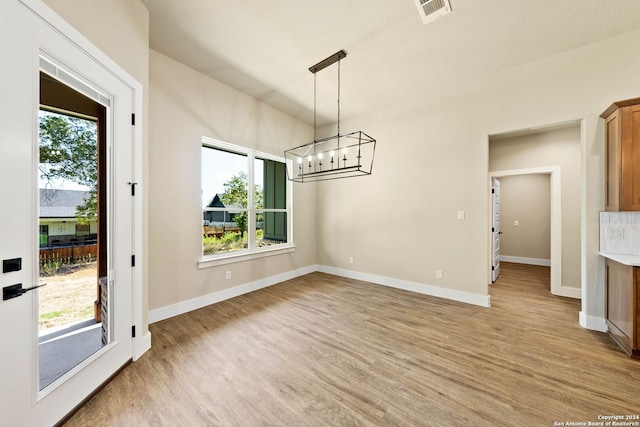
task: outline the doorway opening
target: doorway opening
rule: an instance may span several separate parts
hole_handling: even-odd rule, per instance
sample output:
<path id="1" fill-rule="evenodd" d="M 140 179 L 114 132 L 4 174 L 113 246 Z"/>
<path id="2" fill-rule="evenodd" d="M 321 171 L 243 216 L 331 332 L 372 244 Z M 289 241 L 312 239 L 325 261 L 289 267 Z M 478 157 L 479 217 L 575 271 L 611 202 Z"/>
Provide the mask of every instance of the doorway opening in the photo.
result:
<path id="1" fill-rule="evenodd" d="M 489 161 L 487 190 L 489 199 L 489 231 L 492 226 L 493 214 L 492 181 L 501 180 L 514 183 L 537 182 L 530 190 L 524 187 L 517 187 L 516 203 L 524 205 L 536 197 L 540 200 L 536 215 L 527 211 L 519 214 L 522 218 L 506 218 L 502 214 L 500 230 L 520 237 L 519 250 L 503 251 L 497 258 L 503 261 L 546 266 L 550 267 L 550 292 L 555 295 L 576 298 L 581 298 L 580 281 L 580 259 L 581 195 L 580 190 L 581 168 L 581 126 L 578 120 L 559 124 L 489 136 Z M 496 257 L 493 250 L 495 234 L 489 232 L 488 247 L 488 261 L 490 268 Z M 549 225 L 543 226 L 541 221 L 518 221 L 531 213 L 531 219 L 547 216 Z M 534 234 L 525 233 L 548 233 L 549 239 L 540 239 Z M 533 248 L 534 239 L 539 244 L 538 250 Z M 492 283 L 491 267 L 487 283 Z M 546 245 L 548 250 L 539 249 Z"/>
<path id="2" fill-rule="evenodd" d="M 518 177 L 530 175 L 545 175 L 549 177 L 550 185 L 549 215 L 550 229 L 550 250 L 549 267 L 551 267 L 551 293 L 558 295 L 562 295 L 562 265 L 561 261 L 562 243 L 561 238 L 562 234 L 561 215 L 561 191 L 560 166 L 553 166 L 555 167 L 500 171 L 490 172 L 490 179 L 500 181 L 501 178 Z M 515 260 L 500 254 L 499 259 L 503 261 L 510 261 L 523 262 L 523 260 Z M 525 263 L 537 264 L 540 265 L 544 263 L 536 262 L 532 260 L 525 260 Z M 504 215 L 501 215 L 502 223 L 500 231 L 504 230 Z M 519 227 L 519 223 L 514 221 L 513 227 Z"/>
<path id="3" fill-rule="evenodd" d="M 109 343 L 108 294 L 100 278 L 107 276 L 106 159 L 106 107 L 79 92 L 48 74 L 40 72 L 40 93 L 38 163 L 39 233 L 38 237 L 39 257 L 39 285 L 47 284 L 39 291 L 39 340 L 38 345 L 39 389 L 43 390 L 83 361 Z"/>

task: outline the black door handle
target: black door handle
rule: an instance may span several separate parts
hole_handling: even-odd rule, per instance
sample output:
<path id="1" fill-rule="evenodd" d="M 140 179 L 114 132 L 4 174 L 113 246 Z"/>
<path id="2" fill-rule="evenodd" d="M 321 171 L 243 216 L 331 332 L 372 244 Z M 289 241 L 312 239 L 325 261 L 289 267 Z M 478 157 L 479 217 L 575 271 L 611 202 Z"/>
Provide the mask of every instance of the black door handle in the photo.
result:
<path id="1" fill-rule="evenodd" d="M 22 288 L 22 283 L 9 286 L 3 288 L 3 301 L 18 297 L 29 291 L 45 286 L 46 284 L 39 285 L 28 288 Z"/>

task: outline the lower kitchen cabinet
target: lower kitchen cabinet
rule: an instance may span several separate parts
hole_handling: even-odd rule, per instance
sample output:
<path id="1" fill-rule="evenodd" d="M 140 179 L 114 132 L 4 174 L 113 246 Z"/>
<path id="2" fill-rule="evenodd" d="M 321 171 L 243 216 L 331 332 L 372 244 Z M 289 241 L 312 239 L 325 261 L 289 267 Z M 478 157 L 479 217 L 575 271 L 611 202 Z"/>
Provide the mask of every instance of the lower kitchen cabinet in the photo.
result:
<path id="1" fill-rule="evenodd" d="M 640 267 L 628 266 L 606 258 L 606 321 L 609 329 L 609 333 L 618 345 L 630 356 L 640 358 Z"/>

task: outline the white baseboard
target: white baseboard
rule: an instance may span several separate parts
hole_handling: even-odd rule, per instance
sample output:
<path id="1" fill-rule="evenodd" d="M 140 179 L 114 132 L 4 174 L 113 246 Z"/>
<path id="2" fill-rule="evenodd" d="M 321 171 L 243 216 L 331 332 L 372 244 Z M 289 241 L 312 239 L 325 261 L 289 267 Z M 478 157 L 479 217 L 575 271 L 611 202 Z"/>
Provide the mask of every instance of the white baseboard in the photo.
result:
<path id="1" fill-rule="evenodd" d="M 571 298 L 578 299 L 582 299 L 582 290 L 579 288 L 570 287 L 566 286 L 560 286 L 560 288 L 555 292 L 553 292 L 554 295 Z"/>
<path id="2" fill-rule="evenodd" d="M 543 266 L 550 267 L 551 263 L 550 259 L 541 259 L 521 257 L 502 255 L 500 255 L 500 261 L 516 263 L 523 264 Z"/>
<path id="3" fill-rule="evenodd" d="M 380 285 L 401 289 L 423 294 L 452 300 L 484 307 L 490 307 L 490 295 L 486 296 L 460 291 L 420 283 L 359 272 L 321 265 L 318 265 L 317 271 L 353 279 L 365 281 Z"/>
<path id="4" fill-rule="evenodd" d="M 148 319 L 150 324 L 213 304 L 285 281 L 317 271 L 391 287 L 466 303 L 484 307 L 490 307 L 490 295 L 486 296 L 403 280 L 320 265 L 314 265 L 273 276 L 253 282 L 237 286 L 149 311 Z M 134 358 L 139 357 L 151 347 L 151 334 L 147 333 L 136 346 L 134 350 Z"/>
<path id="5" fill-rule="evenodd" d="M 133 338 L 133 353 L 132 358 L 134 361 L 139 359 L 143 354 L 151 348 L 151 334 L 148 330 L 144 335 L 138 338 Z"/>
<path id="6" fill-rule="evenodd" d="M 584 328 L 601 332 L 608 332 L 608 327 L 604 318 L 597 317 L 591 316 L 586 315 L 582 310 L 579 314 L 579 324 Z"/>
<path id="7" fill-rule="evenodd" d="M 149 324 L 153 323 L 188 312 L 216 303 L 267 287 L 281 282 L 311 273 L 316 271 L 316 265 L 310 266 L 269 277 L 252 282 L 219 291 L 189 300 L 181 302 L 149 311 Z"/>

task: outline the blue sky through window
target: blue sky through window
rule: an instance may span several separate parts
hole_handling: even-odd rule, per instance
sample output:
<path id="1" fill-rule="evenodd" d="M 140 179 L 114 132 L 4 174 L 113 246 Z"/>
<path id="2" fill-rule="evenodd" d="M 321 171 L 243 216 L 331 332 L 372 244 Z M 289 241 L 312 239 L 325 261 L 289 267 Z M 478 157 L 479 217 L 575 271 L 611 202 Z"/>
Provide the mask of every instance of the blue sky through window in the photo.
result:
<path id="1" fill-rule="evenodd" d="M 218 193 L 224 193 L 224 183 L 229 181 L 233 176 L 243 171 L 248 174 L 248 157 L 245 155 L 227 152 L 222 150 L 206 147 L 202 147 L 201 169 L 202 171 L 202 185 L 201 202 L 203 208 L 207 206 L 214 196 Z M 254 167 L 254 178 L 255 184 L 263 188 L 263 160 L 256 159 Z"/>

